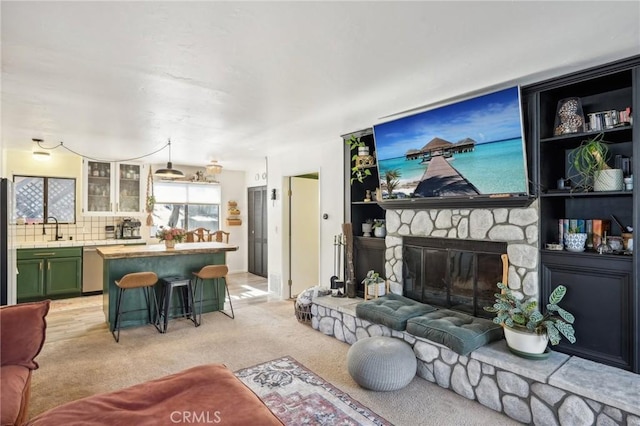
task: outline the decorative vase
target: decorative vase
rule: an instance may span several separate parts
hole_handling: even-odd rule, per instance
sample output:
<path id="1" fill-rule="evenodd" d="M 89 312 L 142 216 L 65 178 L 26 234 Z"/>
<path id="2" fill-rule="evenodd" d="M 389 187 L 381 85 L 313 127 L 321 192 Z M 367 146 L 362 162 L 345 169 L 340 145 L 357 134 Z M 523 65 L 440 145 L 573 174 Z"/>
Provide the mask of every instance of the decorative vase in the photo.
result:
<path id="1" fill-rule="evenodd" d="M 568 251 L 577 252 L 581 252 L 585 250 L 585 245 L 587 238 L 587 233 L 565 233 L 564 236 L 565 247 Z"/>
<path id="2" fill-rule="evenodd" d="M 175 247 L 175 240 L 164 240 L 166 249 L 174 249 Z"/>
<path id="3" fill-rule="evenodd" d="M 528 354 L 543 354 L 548 344 L 548 337 L 546 333 L 542 334 L 532 333 L 534 332 L 520 331 L 504 325 L 504 333 L 507 344 L 511 349 Z"/>
<path id="4" fill-rule="evenodd" d="M 368 295 L 377 297 L 386 295 L 385 283 L 384 281 L 382 282 L 370 284 L 367 285 L 367 289 Z"/>
<path id="5" fill-rule="evenodd" d="M 373 224 L 368 223 L 364 223 L 362 224 L 362 228 L 363 236 L 366 237 L 371 237 L 372 225 Z"/>
<path id="6" fill-rule="evenodd" d="M 365 147 L 358 147 L 358 156 L 368 156 L 370 151 L 368 146 L 363 146 Z"/>
<path id="7" fill-rule="evenodd" d="M 384 226 L 379 226 L 375 228 L 374 229 L 374 235 L 381 238 L 386 236 L 386 227 Z"/>
<path id="8" fill-rule="evenodd" d="M 594 175 L 594 191 L 598 192 L 607 191 L 622 191 L 624 187 L 623 174 L 622 169 L 606 169 L 604 170 L 596 171 Z"/>

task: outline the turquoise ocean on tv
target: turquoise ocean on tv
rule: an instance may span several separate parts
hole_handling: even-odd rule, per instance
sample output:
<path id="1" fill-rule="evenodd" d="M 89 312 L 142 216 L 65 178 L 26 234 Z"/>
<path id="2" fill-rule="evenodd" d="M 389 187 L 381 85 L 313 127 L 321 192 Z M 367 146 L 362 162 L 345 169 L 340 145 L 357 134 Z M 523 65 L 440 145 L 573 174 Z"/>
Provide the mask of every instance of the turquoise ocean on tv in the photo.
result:
<path id="1" fill-rule="evenodd" d="M 450 163 L 462 176 L 470 182 L 483 194 L 522 193 L 528 193 L 524 158 L 522 137 L 481 144 L 476 144 L 473 152 L 453 154 Z M 380 174 L 381 182 L 384 182 L 384 174 L 386 170 L 399 170 L 401 174 L 399 191 L 409 194 L 414 191 L 427 169 L 428 164 L 420 164 L 421 160 L 406 160 L 404 156 L 395 158 L 380 160 L 378 165 Z"/>

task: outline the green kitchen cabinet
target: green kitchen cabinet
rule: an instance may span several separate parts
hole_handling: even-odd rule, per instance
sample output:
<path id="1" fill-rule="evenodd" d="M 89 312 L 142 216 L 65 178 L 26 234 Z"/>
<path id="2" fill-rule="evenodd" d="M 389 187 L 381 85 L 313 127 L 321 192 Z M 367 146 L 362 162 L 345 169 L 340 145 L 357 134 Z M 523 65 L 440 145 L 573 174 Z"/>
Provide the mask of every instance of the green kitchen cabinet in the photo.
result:
<path id="1" fill-rule="evenodd" d="M 18 302 L 23 302 L 54 298 L 79 296 L 81 292 L 82 266 L 82 249 L 78 247 L 68 248 L 22 249 L 17 251 L 17 266 L 18 270 L 17 285 L 17 294 Z"/>

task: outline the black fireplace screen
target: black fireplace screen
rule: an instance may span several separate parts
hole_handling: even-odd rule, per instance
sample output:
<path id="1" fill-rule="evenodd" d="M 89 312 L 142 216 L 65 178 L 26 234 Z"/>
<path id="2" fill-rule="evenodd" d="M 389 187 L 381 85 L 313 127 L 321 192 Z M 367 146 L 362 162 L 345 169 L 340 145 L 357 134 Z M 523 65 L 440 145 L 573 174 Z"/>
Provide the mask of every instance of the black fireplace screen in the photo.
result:
<path id="1" fill-rule="evenodd" d="M 403 245 L 403 284 L 405 296 L 421 302 L 456 310 L 480 317 L 491 318 L 493 315 L 484 311 L 483 307 L 493 304 L 496 283 L 503 280 L 502 254 L 506 253 L 506 243 L 421 237 L 405 237 Z"/>

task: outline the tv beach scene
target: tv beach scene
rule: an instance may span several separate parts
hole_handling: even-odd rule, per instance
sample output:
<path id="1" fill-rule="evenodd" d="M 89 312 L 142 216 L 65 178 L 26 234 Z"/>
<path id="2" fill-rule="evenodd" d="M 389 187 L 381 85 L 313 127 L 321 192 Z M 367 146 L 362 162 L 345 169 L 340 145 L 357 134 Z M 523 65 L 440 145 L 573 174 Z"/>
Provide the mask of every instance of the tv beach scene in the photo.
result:
<path id="1" fill-rule="evenodd" d="M 528 188 L 524 144 L 518 86 L 492 93 L 374 126 L 374 137 L 378 169 L 384 198 L 471 196 L 496 194 L 513 195 L 527 194 Z"/>

